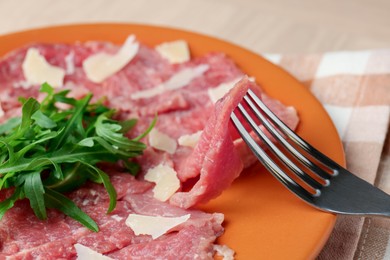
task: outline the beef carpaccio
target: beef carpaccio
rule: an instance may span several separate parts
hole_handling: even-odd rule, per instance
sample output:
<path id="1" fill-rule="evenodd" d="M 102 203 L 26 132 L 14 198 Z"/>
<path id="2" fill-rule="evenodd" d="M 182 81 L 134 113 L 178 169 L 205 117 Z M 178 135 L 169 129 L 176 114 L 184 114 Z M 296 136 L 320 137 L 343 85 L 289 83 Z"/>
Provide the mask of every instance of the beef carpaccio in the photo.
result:
<path id="1" fill-rule="evenodd" d="M 229 123 L 230 114 L 249 87 L 260 93 L 261 89 L 248 79 L 240 69 L 224 53 L 213 53 L 174 64 L 152 47 L 139 44 L 134 57 L 118 71 L 98 82 L 89 78 L 82 63 L 89 57 L 98 53 L 116 54 L 121 47 L 104 41 L 72 44 L 33 44 L 14 51 L 0 60 L 0 80 L 1 122 L 20 114 L 20 104 L 17 97 L 40 97 L 39 84 L 28 82 L 23 66 L 28 50 L 37 50 L 49 64 L 63 69 L 65 77 L 57 89 L 71 89 L 71 95 L 78 98 L 92 91 L 95 100 L 104 100 L 105 105 L 117 109 L 119 119 L 135 118 L 139 120 L 135 130 L 129 133 L 130 138 L 144 131 L 157 113 L 158 119 L 155 130 L 174 141 L 174 148 L 169 150 L 159 148 L 146 137 L 143 141 L 149 144 L 143 155 L 137 159 L 141 167 L 140 173 L 136 178 L 117 167 L 103 169 L 110 174 L 110 178 L 118 194 L 116 208 L 111 214 L 105 214 L 110 199 L 101 185 L 89 183 L 67 195 L 96 221 L 100 232 L 92 232 L 74 220 L 55 210 L 48 210 L 48 219 L 43 221 L 36 218 L 27 201 L 18 201 L 15 206 L 6 213 L 0 222 L 0 257 L 11 259 L 77 259 L 75 244 L 80 244 L 114 259 L 212 259 L 215 252 L 213 248 L 216 238 L 223 233 L 223 214 L 202 212 L 191 208 L 200 203 L 204 203 L 216 197 L 236 179 L 243 169 L 255 161 Z M 175 217 L 190 214 L 190 218 L 154 240 L 150 235 L 138 235 L 125 223 L 127 216 L 132 213 L 143 215 Z M 153 192 L 154 183 L 143 179 L 148 171 L 159 165 L 166 165 L 175 170 L 181 186 L 166 202 L 155 198 Z M 298 120 L 295 110 L 285 106 L 263 94 L 263 99 L 291 128 L 295 128 Z M 215 103 L 210 96 L 210 91 L 228 83 L 236 82 L 242 78 L 234 87 Z M 191 136 L 198 135 L 194 145 L 181 144 L 178 140 L 184 136 Z M 0 199 L 4 200 L 8 194 L 8 190 L 1 190 Z"/>

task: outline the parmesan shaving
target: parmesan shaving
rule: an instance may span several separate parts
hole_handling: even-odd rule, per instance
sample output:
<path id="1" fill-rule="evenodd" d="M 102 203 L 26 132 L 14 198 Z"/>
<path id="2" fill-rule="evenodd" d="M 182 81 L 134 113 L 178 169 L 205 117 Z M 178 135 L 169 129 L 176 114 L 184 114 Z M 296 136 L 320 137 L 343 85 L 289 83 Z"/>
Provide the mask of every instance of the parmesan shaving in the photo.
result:
<path id="1" fill-rule="evenodd" d="M 149 136 L 149 143 L 153 148 L 173 154 L 175 153 L 177 146 L 176 140 L 165 134 L 159 131 L 155 128 L 153 128 L 150 132 L 148 136 Z"/>
<path id="2" fill-rule="evenodd" d="M 194 79 L 200 76 L 210 68 L 207 64 L 202 64 L 192 68 L 185 68 L 175 74 L 169 79 L 165 82 L 153 88 L 148 89 L 139 91 L 132 94 L 130 98 L 134 99 L 149 98 L 164 93 L 164 92 L 181 88 L 187 85 Z"/>
<path id="3" fill-rule="evenodd" d="M 225 245 L 215 245 L 217 244 L 213 245 L 213 249 L 216 251 L 217 255 L 221 256 L 223 259 L 224 260 L 234 260 L 234 256 L 235 252 L 232 249 Z"/>
<path id="4" fill-rule="evenodd" d="M 209 88 L 208 91 L 209 96 L 212 102 L 215 103 L 226 94 L 234 87 L 237 82 L 241 80 L 241 78 L 237 78 L 228 82 L 222 83 L 216 87 L 214 88 Z"/>
<path id="5" fill-rule="evenodd" d="M 5 113 L 2 107 L 1 102 L 0 103 L 0 118 L 4 116 L 5 114 Z"/>
<path id="6" fill-rule="evenodd" d="M 28 89 L 33 85 L 27 81 L 17 81 L 19 82 L 14 82 L 13 85 L 14 88 L 19 88 Z"/>
<path id="7" fill-rule="evenodd" d="M 114 259 L 107 256 L 105 256 L 93 250 L 92 249 L 81 244 L 76 243 L 74 246 L 76 250 L 77 256 L 77 260 L 92 260 L 90 259 L 99 260 L 112 260 Z"/>
<path id="8" fill-rule="evenodd" d="M 118 222 L 122 221 L 123 219 L 124 218 L 118 215 L 112 215 L 111 218 Z"/>
<path id="9" fill-rule="evenodd" d="M 167 81 L 164 84 L 165 88 L 169 90 L 179 89 L 180 88 L 187 85 L 194 79 L 200 76 L 209 69 L 209 65 L 205 64 L 201 64 L 193 68 L 187 68 L 183 69 L 174 75 Z"/>
<path id="10" fill-rule="evenodd" d="M 180 136 L 178 140 L 179 145 L 184 146 L 191 147 L 191 148 L 195 147 L 198 142 L 200 137 L 202 133 L 202 131 L 198 131 L 198 132 L 192 134 Z"/>
<path id="11" fill-rule="evenodd" d="M 153 168 L 149 169 L 144 178 L 148 181 L 153 182 L 157 185 L 153 188 L 154 198 L 155 198 L 161 201 L 167 201 L 180 187 L 180 180 L 178 179 L 176 171 L 168 165 L 161 164 Z"/>
<path id="12" fill-rule="evenodd" d="M 160 53 L 160 55 L 167 59 L 171 64 L 181 63 L 186 62 L 190 60 L 190 53 L 188 45 L 186 41 L 182 40 L 178 40 L 176 41 L 163 43 L 155 47 L 156 51 Z"/>
<path id="13" fill-rule="evenodd" d="M 126 225 L 130 227 L 136 235 L 144 234 L 142 235 L 151 235 L 153 239 L 155 239 L 161 236 L 166 233 L 173 228 L 185 222 L 190 218 L 190 214 L 185 215 L 178 217 L 170 217 L 154 216 L 150 216 L 135 214 L 130 214 L 126 220 Z"/>
<path id="14" fill-rule="evenodd" d="M 138 52 L 139 48 L 139 43 L 135 41 L 135 35 L 130 35 L 125 42 L 118 52 L 114 55 L 105 53 L 98 53 L 90 56 L 84 60 L 83 64 L 83 68 L 87 76 L 92 82 L 99 83 L 103 82 L 104 80 L 113 75 L 119 71 L 129 63 L 135 56 Z"/>
<path id="15" fill-rule="evenodd" d="M 58 87 L 62 86 L 65 74 L 65 70 L 61 68 L 52 65 L 47 62 L 44 56 L 42 56 L 36 48 L 30 48 L 27 52 L 24 60 L 22 66 L 23 73 L 26 80 L 29 84 L 20 85 L 25 88 L 29 88 L 32 85 L 38 85 L 42 84 L 46 82 L 53 87 Z"/>
<path id="16" fill-rule="evenodd" d="M 72 51 L 68 53 L 64 58 L 66 66 L 66 74 L 69 75 L 73 74 L 75 71 L 74 56 L 74 52 Z"/>

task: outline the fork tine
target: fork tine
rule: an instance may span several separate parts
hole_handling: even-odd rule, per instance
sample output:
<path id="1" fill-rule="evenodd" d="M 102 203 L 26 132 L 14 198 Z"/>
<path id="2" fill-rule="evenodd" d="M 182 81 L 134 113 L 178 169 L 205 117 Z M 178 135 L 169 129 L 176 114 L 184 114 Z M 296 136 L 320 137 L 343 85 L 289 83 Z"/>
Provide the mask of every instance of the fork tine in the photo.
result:
<path id="1" fill-rule="evenodd" d="M 319 190 L 322 186 L 322 184 L 313 179 L 310 175 L 307 174 L 303 171 L 295 164 L 282 152 L 280 150 L 267 136 L 260 128 L 257 124 L 248 113 L 240 103 L 237 107 L 244 117 L 247 120 L 251 127 L 259 137 L 269 148 L 277 157 L 281 161 L 301 179 L 305 182 L 315 190 L 315 194 L 319 193 Z"/>
<path id="2" fill-rule="evenodd" d="M 269 171 L 292 192 L 311 205 L 324 211 L 342 214 L 370 216 L 381 216 L 390 217 L 390 195 L 370 184 L 334 162 L 314 148 L 288 128 L 285 124 L 262 103 L 250 89 L 244 99 L 231 114 L 231 120 L 244 140 L 256 156 Z M 315 190 L 314 194 L 310 189 L 306 189 L 307 185 L 300 185 L 301 181 L 296 182 L 291 172 L 285 172 L 269 157 L 257 142 L 257 136 L 266 144 L 270 146 L 270 150 L 275 153 L 277 158 L 288 166 L 288 160 L 283 160 L 283 156 L 277 153 L 278 147 L 272 143 L 266 134 L 266 130 L 261 129 L 255 121 L 258 113 L 260 122 L 264 116 L 263 124 L 269 132 L 275 132 L 276 139 L 280 139 L 280 143 L 287 138 L 291 139 L 286 141 L 290 146 L 295 147 L 295 144 L 307 152 L 308 160 L 305 156 L 301 156 L 312 165 L 312 159 L 316 161 L 314 165 L 319 168 L 319 163 L 333 171 L 333 174 L 324 171 L 325 179 L 328 180 L 327 187 Z M 254 132 L 249 133 L 245 128 L 235 114 L 239 112 L 250 125 Z M 293 171 L 297 176 L 301 173 L 304 178 L 305 173 L 304 171 L 297 173 Z M 244 108 L 243 104 L 248 105 L 251 109 Z M 299 162 L 300 167 L 306 163 L 303 160 L 302 165 Z M 308 164 L 307 169 L 313 169 Z M 253 138 L 252 133 L 258 135 Z M 288 148 L 281 150 L 287 152 Z M 256 113 L 256 109 L 262 112 Z M 252 112 L 255 114 L 252 119 Z M 301 153 L 296 150 L 295 153 Z M 260 109 L 257 109 L 257 104 Z M 279 133 L 280 138 L 277 138 Z"/>
<path id="3" fill-rule="evenodd" d="M 289 189 L 295 193 L 300 197 L 309 200 L 313 195 L 301 186 L 287 175 L 283 171 L 265 152 L 256 142 L 245 128 L 237 117 L 234 111 L 231 114 L 231 119 L 234 125 L 237 129 L 243 139 L 254 153 L 256 156 L 269 171 L 280 181 Z"/>
<path id="4" fill-rule="evenodd" d="M 273 125 L 278 127 L 287 137 L 297 145 L 308 153 L 318 162 L 325 166 L 332 171 L 333 175 L 337 175 L 338 171 L 341 167 L 309 144 L 296 134 L 273 113 L 256 95 L 252 90 L 248 90 L 248 94 L 260 109 L 266 114 L 273 124 Z M 243 98 L 254 111 L 256 115 L 270 133 L 288 150 L 301 162 L 314 173 L 318 175 L 326 181 L 326 185 L 329 185 L 329 179 L 332 175 L 322 169 L 315 164 L 307 158 L 289 143 L 270 123 L 257 108 L 249 98 L 247 95 Z"/>

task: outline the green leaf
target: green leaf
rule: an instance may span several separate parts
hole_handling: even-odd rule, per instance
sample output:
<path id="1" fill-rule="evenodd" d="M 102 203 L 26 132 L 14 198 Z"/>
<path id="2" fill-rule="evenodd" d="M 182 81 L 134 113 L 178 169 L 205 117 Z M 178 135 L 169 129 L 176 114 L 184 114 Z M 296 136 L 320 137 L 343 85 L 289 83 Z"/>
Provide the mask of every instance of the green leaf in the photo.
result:
<path id="1" fill-rule="evenodd" d="M 47 208 L 53 208 L 59 210 L 68 216 L 76 220 L 88 228 L 96 232 L 99 230 L 99 229 L 95 221 L 91 218 L 79 208 L 78 208 L 76 204 L 68 198 L 60 193 L 48 188 L 45 189 L 44 197 Z"/>
<path id="2" fill-rule="evenodd" d="M 13 147 L 7 143 L 1 140 L 0 139 L 0 144 L 3 144 L 5 146 L 8 153 L 8 156 L 5 158 L 9 159 L 6 161 L 9 163 L 14 163 L 16 160 L 17 159 L 15 155 Z M 2 152 L 5 153 L 5 151 Z"/>
<path id="3" fill-rule="evenodd" d="M 45 204 L 44 199 L 44 193 L 45 191 L 42 182 L 40 174 L 40 172 L 33 172 L 25 175 L 24 188 L 24 192 L 26 197 L 29 199 L 31 208 L 32 208 L 36 216 L 40 219 L 46 219 L 47 217 Z"/>
<path id="4" fill-rule="evenodd" d="M 127 120 L 118 122 L 118 123 L 122 128 L 120 132 L 124 134 L 125 134 L 131 130 L 136 124 L 138 120 L 136 119 L 129 119 L 131 120 Z"/>
<path id="5" fill-rule="evenodd" d="M 109 142 L 100 137 L 96 137 L 93 139 L 97 142 L 109 152 L 112 154 L 116 155 L 120 155 L 129 158 L 133 157 L 143 154 L 141 153 L 144 148 L 137 148 L 136 152 L 131 149 L 129 149 L 123 150 L 125 149 L 120 149 Z"/>
<path id="6" fill-rule="evenodd" d="M 78 144 L 79 146 L 92 147 L 93 147 L 94 143 L 94 142 L 93 138 L 88 138 L 81 140 Z"/>
<path id="7" fill-rule="evenodd" d="M 16 117 L 9 119 L 7 122 L 1 125 L 0 126 L 0 135 L 6 134 L 8 133 L 21 124 L 22 119 L 19 117 Z"/>
<path id="8" fill-rule="evenodd" d="M 99 161 L 106 161 L 110 162 L 114 160 L 114 156 L 110 153 L 104 150 L 82 149 L 78 150 L 74 150 L 63 148 L 63 150 L 59 150 L 51 153 L 47 153 L 46 156 L 49 157 L 55 163 L 61 164 L 66 163 L 75 163 L 81 161 L 89 162 L 98 160 Z M 6 163 L 0 166 L 0 175 L 8 172 L 17 172 L 24 171 L 28 170 L 30 163 L 37 158 L 24 158 L 17 161 L 17 163 L 13 164 Z"/>
<path id="9" fill-rule="evenodd" d="M 117 195 L 116 191 L 110 180 L 108 175 L 104 172 L 98 168 L 86 163 L 83 164 L 89 167 L 93 170 L 99 175 L 100 179 L 103 184 L 109 195 L 110 201 L 109 207 L 107 211 L 107 213 L 113 212 L 111 211 L 115 209 L 115 208 L 117 200 L 116 201 Z"/>
<path id="10" fill-rule="evenodd" d="M 51 158 L 43 157 L 39 157 L 31 160 L 29 164 L 28 164 L 26 168 L 30 170 L 41 170 L 41 171 L 47 168 L 47 166 L 53 166 L 54 169 L 53 174 L 56 178 L 61 179 L 63 178 L 63 175 L 62 170 L 58 163 L 54 162 Z"/>
<path id="11" fill-rule="evenodd" d="M 22 193 L 20 188 L 17 188 L 12 195 L 8 198 L 1 202 L 0 203 L 0 221 L 4 215 L 8 209 L 9 209 L 13 207 L 15 202 L 20 199 Z"/>
<path id="12" fill-rule="evenodd" d="M 57 125 L 54 121 L 44 114 L 43 115 L 42 111 L 38 110 L 31 116 L 31 119 L 35 120 L 35 121 L 41 128 L 45 128 L 50 129 L 56 127 Z"/>
<path id="13" fill-rule="evenodd" d="M 63 144 L 69 136 L 73 129 L 74 129 L 75 125 L 77 122 L 81 122 L 81 118 L 84 111 L 92 96 L 93 95 L 89 94 L 78 102 L 78 105 L 72 116 L 68 121 L 66 125 L 64 130 L 59 137 L 53 144 L 54 145 L 54 149 L 58 149 L 59 147 L 63 145 Z"/>
<path id="14" fill-rule="evenodd" d="M 22 120 L 20 125 L 20 129 L 28 129 L 30 126 L 32 122 L 32 115 L 40 108 L 40 104 L 34 99 L 33 98 L 29 98 L 24 104 L 22 108 Z"/>
<path id="15" fill-rule="evenodd" d="M 137 137 L 132 140 L 138 141 L 142 139 L 148 134 L 149 134 L 151 130 L 152 130 L 157 122 L 157 115 L 155 115 L 155 116 L 151 123 L 144 133 L 143 133 Z"/>
<path id="16" fill-rule="evenodd" d="M 18 158 L 22 157 L 22 156 L 30 150 L 38 145 L 38 144 L 43 143 L 58 136 L 59 133 L 57 132 L 49 132 L 39 136 L 40 138 L 33 142 L 25 146 L 16 153 Z"/>
<path id="17" fill-rule="evenodd" d="M 117 194 L 115 189 L 110 180 L 108 175 L 97 167 L 95 167 L 96 170 L 100 177 L 103 182 L 103 184 L 109 195 L 110 200 L 109 207 L 107 210 L 107 213 L 110 213 L 115 209 L 117 200 Z"/>
<path id="18" fill-rule="evenodd" d="M 0 214 L 11 208 L 16 200 L 26 198 L 30 200 L 30 205 L 37 217 L 43 219 L 47 217 L 45 208 L 57 208 L 94 231 L 98 230 L 96 223 L 82 211 L 70 200 L 60 193 L 73 190 L 81 186 L 88 180 L 99 184 L 103 184 L 109 195 L 110 201 L 107 213 L 111 212 L 115 208 L 117 195 L 108 175 L 96 166 L 102 162 L 119 163 L 134 176 L 139 169 L 139 165 L 130 161 L 130 158 L 140 155 L 147 146 L 136 139 L 132 140 L 126 137 L 127 132 L 133 128 L 138 120 L 132 119 L 122 122 L 112 119 L 116 111 L 106 107 L 101 103 L 89 104 L 93 94 L 86 95 L 83 99 L 77 100 L 68 96 L 69 90 L 56 92 L 49 84 L 44 83 L 40 89 L 47 94 L 41 103 L 32 98 L 19 100 L 23 103 L 21 118 L 10 119 L 0 127 L 0 190 L 4 188 L 14 188 L 15 192 L 11 197 L 0 203 Z M 156 117 L 147 131 L 137 139 L 140 139 L 147 134 L 156 122 Z M 61 106 L 57 104 L 62 102 L 66 106 Z"/>
<path id="19" fill-rule="evenodd" d="M 54 88 L 46 82 L 41 85 L 40 92 L 46 93 L 48 94 L 42 103 L 43 104 L 45 104 L 45 101 L 49 101 L 52 97 L 54 94 Z"/>
<path id="20" fill-rule="evenodd" d="M 79 187 L 85 183 L 89 177 L 87 173 L 88 170 L 86 166 L 85 166 L 80 163 L 73 164 L 63 165 L 63 169 L 62 174 L 60 179 L 54 174 L 48 177 L 45 181 L 45 187 L 52 189 L 59 192 L 66 192 L 71 191 Z"/>
<path id="21" fill-rule="evenodd" d="M 5 183 L 6 184 L 8 179 L 12 177 L 17 173 L 14 172 L 9 172 L 5 174 L 1 177 L 0 182 L 0 191 L 5 185 L 6 187 Z"/>
<path id="22" fill-rule="evenodd" d="M 122 129 L 120 125 L 111 120 L 107 120 L 107 118 L 104 114 L 99 116 L 96 123 L 96 134 L 113 145 L 114 147 L 118 147 L 119 149 L 137 151 L 142 151 L 146 148 L 145 145 L 137 141 L 131 140 L 125 137 L 122 132 L 118 132 Z"/>
<path id="23" fill-rule="evenodd" d="M 135 163 L 131 161 L 124 160 L 123 162 L 126 168 L 131 174 L 131 175 L 135 176 L 139 172 L 141 168 L 140 168 L 139 164 Z"/>

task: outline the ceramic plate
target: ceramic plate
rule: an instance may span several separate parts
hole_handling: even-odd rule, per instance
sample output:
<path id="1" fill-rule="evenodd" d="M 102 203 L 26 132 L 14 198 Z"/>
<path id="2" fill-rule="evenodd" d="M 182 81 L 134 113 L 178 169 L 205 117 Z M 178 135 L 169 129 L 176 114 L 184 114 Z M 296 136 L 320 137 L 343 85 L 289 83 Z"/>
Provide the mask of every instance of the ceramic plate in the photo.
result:
<path id="1" fill-rule="evenodd" d="M 278 182 L 261 165 L 256 165 L 246 171 L 218 198 L 203 206 L 203 209 L 212 212 L 221 212 L 225 214 L 225 232 L 217 242 L 227 245 L 236 251 L 236 259 L 306 259 L 315 257 L 324 245 L 334 225 L 336 216 L 316 210 L 301 201 L 288 191 Z M 256 78 L 257 83 L 261 85 L 268 94 L 278 99 L 285 104 L 294 106 L 297 110 L 301 120 L 297 131 L 317 148 L 341 164 L 345 165 L 342 144 L 333 123 L 321 105 L 311 93 L 296 79 L 280 68 L 272 64 L 253 52 L 221 40 L 211 37 L 181 30 L 134 24 L 83 24 L 36 29 L 0 36 L 0 55 L 31 42 L 48 42 L 52 43 L 61 42 L 72 43 L 76 41 L 103 40 L 121 44 L 129 34 L 135 34 L 140 41 L 148 45 L 152 46 L 162 42 L 180 39 L 184 39 L 189 42 L 192 55 L 199 56 L 211 51 L 223 52 L 232 58 L 245 73 Z"/>

